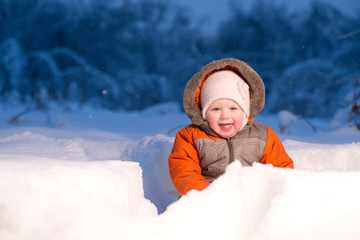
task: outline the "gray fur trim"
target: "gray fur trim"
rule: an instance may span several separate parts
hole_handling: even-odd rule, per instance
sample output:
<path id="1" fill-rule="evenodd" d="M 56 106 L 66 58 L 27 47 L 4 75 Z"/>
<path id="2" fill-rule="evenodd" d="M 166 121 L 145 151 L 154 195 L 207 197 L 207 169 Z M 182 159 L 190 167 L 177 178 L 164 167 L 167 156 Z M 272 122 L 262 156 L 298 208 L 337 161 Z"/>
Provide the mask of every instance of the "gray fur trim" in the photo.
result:
<path id="1" fill-rule="evenodd" d="M 206 65 L 197 72 L 188 82 L 185 87 L 184 94 L 183 103 L 185 112 L 192 122 L 195 125 L 199 126 L 204 121 L 201 115 L 201 110 L 196 106 L 195 100 L 196 92 L 205 76 L 210 72 L 217 69 L 221 69 L 230 66 L 237 68 L 242 76 L 243 76 L 249 85 L 251 95 L 250 104 L 250 118 L 252 122 L 258 113 L 264 108 L 265 102 L 265 87 L 262 79 L 249 65 L 244 62 L 237 59 L 232 58 L 220 59 L 222 60 L 213 61 Z"/>

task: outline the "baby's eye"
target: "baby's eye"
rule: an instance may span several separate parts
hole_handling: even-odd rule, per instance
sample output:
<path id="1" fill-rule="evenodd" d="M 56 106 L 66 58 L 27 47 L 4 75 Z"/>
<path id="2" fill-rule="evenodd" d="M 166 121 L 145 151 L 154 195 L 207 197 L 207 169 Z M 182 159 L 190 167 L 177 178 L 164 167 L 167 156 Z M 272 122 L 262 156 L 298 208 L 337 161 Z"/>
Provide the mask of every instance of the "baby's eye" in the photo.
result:
<path id="1" fill-rule="evenodd" d="M 236 107 L 232 107 L 231 106 L 230 110 L 234 111 L 239 109 Z"/>
<path id="2" fill-rule="evenodd" d="M 220 108 L 214 108 L 211 110 L 216 111 L 220 111 Z"/>

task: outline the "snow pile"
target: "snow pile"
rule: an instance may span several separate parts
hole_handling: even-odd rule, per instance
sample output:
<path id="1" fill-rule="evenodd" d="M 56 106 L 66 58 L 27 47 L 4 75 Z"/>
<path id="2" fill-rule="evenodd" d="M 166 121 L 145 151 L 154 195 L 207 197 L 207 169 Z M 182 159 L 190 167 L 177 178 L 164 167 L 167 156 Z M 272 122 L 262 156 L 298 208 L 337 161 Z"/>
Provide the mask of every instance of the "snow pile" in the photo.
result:
<path id="1" fill-rule="evenodd" d="M 285 148 L 290 156 L 294 161 L 295 169 L 301 170 L 320 171 L 360 171 L 360 141 L 356 143 L 346 144 L 319 144 L 307 143 L 290 140 L 286 140 L 284 143 Z"/>
<path id="2" fill-rule="evenodd" d="M 132 162 L 111 161 L 89 162 L 64 161 L 47 158 L 23 157 L 27 160 L 0 160 L 0 207 L 1 211 L 0 220 L 0 239 L 103 239 L 103 237 L 111 237 L 121 229 L 124 222 L 134 219 L 157 215 L 156 208 L 150 201 L 144 198 L 141 174 L 141 169 L 138 163 Z"/>
<path id="3" fill-rule="evenodd" d="M 342 173 L 318 173 L 275 168 L 258 164 L 252 167 L 242 167 L 237 161 L 229 166 L 225 175 L 221 177 L 208 188 L 201 192 L 192 191 L 177 202 L 171 205 L 166 212 L 156 219 L 150 220 L 144 225 L 142 232 L 134 232 L 135 239 L 283 239 L 337 239 L 341 238 L 348 239 L 357 239 L 360 233 L 358 226 L 360 218 L 360 207 L 358 203 L 360 199 L 360 190 L 356 187 L 360 182 L 360 172 Z"/>
<path id="4" fill-rule="evenodd" d="M 159 134 L 158 135 L 145 137 L 135 145 L 132 156 L 132 160 L 140 163 L 141 168 L 144 170 L 143 176 L 145 197 L 153 202 L 157 207 L 159 213 L 163 212 L 169 204 L 178 198 L 178 194 L 172 183 L 169 175 L 168 160 L 172 147 L 174 139 L 173 137 L 169 137 Z"/>
<path id="5" fill-rule="evenodd" d="M 287 151 L 294 161 L 295 169 L 281 169 L 266 165 L 256 164 L 252 167 L 243 167 L 236 161 L 228 167 L 226 173 L 202 192 L 192 191 L 178 200 L 176 192 L 169 177 L 167 158 L 171 150 L 176 129 L 185 123 L 186 116 L 176 111 L 162 111 L 161 106 L 144 112 L 132 113 L 121 113 L 87 110 L 71 114 L 58 112 L 51 115 L 64 120 L 62 125 L 55 128 L 44 123 L 42 113 L 24 116 L 19 125 L 12 127 L 4 123 L 4 112 L 0 117 L 0 240 L 25 240 L 52 239 L 56 240 L 129 239 L 245 239 L 249 240 L 322 239 L 339 239 L 356 240 L 360 234 L 360 230 L 357 226 L 360 219 L 360 131 L 346 127 L 335 131 L 314 133 L 312 129 L 300 122 L 293 125 L 291 135 L 279 135 Z M 275 116 L 263 116 L 266 121 L 276 132 L 279 121 Z"/>

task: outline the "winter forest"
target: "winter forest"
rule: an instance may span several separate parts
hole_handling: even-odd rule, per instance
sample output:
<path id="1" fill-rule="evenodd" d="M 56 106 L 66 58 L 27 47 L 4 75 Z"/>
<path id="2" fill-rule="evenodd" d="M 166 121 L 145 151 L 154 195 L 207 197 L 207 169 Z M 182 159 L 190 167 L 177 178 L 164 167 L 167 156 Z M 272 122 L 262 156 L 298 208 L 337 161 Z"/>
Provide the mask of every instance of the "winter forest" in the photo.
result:
<path id="1" fill-rule="evenodd" d="M 260 0 L 254 2 L 250 14 L 243 11 L 240 4 L 233 1 L 232 12 L 213 34 L 206 34 L 200 30 L 200 24 L 191 24 L 187 9 L 165 1 L 114 1 L 86 1 L 76 5 L 72 1 L 20 0 L 0 0 L 0 83 L 1 105 L 5 107 L 15 103 L 45 109 L 50 101 L 65 107 L 69 104 L 88 104 L 95 107 L 117 110 L 140 110 L 162 102 L 176 102 L 181 105 L 184 86 L 191 76 L 205 64 L 212 60 L 227 57 L 235 57 L 247 62 L 258 72 L 265 82 L 267 94 L 266 111 L 274 113 L 284 110 L 306 117 L 317 117 L 330 118 L 340 111 L 347 112 L 345 123 L 351 110 L 355 111 L 359 100 L 360 56 L 360 15 L 350 18 L 326 3 L 314 2 L 309 10 L 290 13 L 283 5 L 272 5 Z"/>

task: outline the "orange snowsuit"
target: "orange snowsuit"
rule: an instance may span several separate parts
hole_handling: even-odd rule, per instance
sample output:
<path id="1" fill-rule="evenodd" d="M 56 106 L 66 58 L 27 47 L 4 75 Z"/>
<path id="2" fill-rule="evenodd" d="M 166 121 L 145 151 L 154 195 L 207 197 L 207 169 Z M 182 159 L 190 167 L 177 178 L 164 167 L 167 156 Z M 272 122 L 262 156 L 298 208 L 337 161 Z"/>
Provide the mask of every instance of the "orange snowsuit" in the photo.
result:
<path id="1" fill-rule="evenodd" d="M 261 111 L 264 105 L 265 97 L 265 91 L 262 79 L 257 74 L 253 69 L 243 62 L 232 58 L 212 62 L 205 66 L 196 74 L 192 78 L 185 87 L 184 96 L 184 110 L 192 121 L 192 124 L 178 131 L 175 140 L 173 148 L 169 158 L 169 171 L 173 184 L 181 196 L 193 189 L 200 190 L 205 188 L 213 181 L 224 173 L 227 166 L 234 161 L 240 161 L 243 166 L 250 166 L 255 162 L 266 164 L 271 164 L 276 167 L 293 168 L 293 162 L 286 152 L 281 142 L 273 130 L 268 127 L 253 121 L 257 113 Z M 220 138 L 211 128 L 206 121 L 202 120 L 201 111 L 199 105 L 199 95 L 201 91 L 201 85 L 212 72 L 223 69 L 230 69 L 238 73 L 249 85 L 251 97 L 250 102 L 250 116 L 247 125 L 234 136 L 228 139 Z"/>

